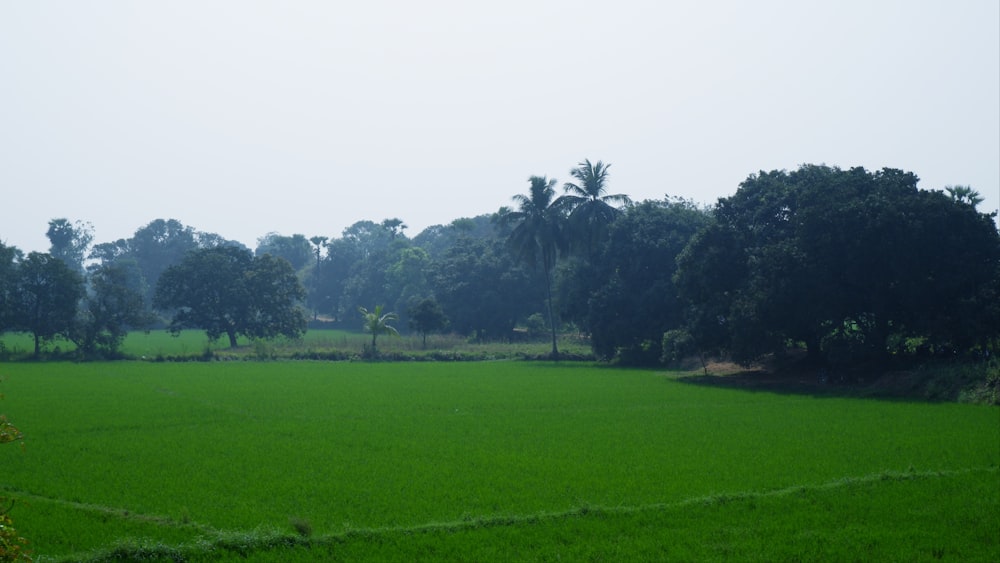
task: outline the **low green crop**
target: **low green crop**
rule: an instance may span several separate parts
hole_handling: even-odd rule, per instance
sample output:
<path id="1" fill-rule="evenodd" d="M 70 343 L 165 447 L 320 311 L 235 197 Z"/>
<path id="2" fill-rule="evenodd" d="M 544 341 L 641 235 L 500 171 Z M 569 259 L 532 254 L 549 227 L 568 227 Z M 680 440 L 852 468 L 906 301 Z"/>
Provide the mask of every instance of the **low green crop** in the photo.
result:
<path id="1" fill-rule="evenodd" d="M 570 364 L 533 364 L 516 362 L 440 363 L 219 362 L 205 363 L 122 362 L 83 364 L 5 364 L 0 369 L 5 379 L 5 408 L 26 436 L 26 448 L 0 452 L 2 495 L 17 498 L 14 518 L 36 554 L 50 556 L 97 552 L 132 537 L 131 545 L 210 552 L 221 537 L 245 538 L 248 554 L 264 549 L 313 550 L 388 530 L 424 529 L 430 524 L 481 523 L 538 541 L 539 553 L 577 553 L 555 549 L 561 542 L 582 540 L 549 517 L 573 513 L 597 528 L 629 526 L 626 514 L 694 509 L 693 499 L 718 499 L 718 506 L 794 496 L 771 493 L 803 487 L 829 497 L 838 519 L 848 519 L 867 504 L 867 492 L 845 499 L 827 484 L 877 475 L 951 475 L 974 471 L 987 485 L 998 481 L 1000 430 L 996 408 L 953 404 L 929 404 L 758 393 L 686 385 L 654 372 Z M 953 488 L 955 499 L 942 504 L 944 537 L 965 520 L 949 506 L 979 502 L 996 515 L 1000 498 L 982 494 L 982 482 L 974 489 Z M 660 515 L 650 524 L 635 524 L 635 541 L 652 545 L 663 540 L 650 535 Z M 911 534 L 921 533 L 926 518 L 896 522 Z M 712 516 L 690 526 L 710 535 Z M 436 535 L 420 535 L 432 559 Z M 767 500 L 769 519 L 788 508 Z M 788 558 L 810 558 L 815 552 L 778 551 Z M 825 542 L 834 541 L 839 528 L 829 530 Z M 740 549 L 738 538 L 723 539 Z"/>

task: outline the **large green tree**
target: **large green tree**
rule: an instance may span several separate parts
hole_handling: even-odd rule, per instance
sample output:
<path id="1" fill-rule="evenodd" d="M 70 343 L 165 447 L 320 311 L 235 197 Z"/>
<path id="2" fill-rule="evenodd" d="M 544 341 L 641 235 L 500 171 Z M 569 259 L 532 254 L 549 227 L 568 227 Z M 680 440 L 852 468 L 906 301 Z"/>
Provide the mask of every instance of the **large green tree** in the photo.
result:
<path id="1" fill-rule="evenodd" d="M 253 338 L 268 338 L 280 335 L 297 338 L 305 331 L 305 317 L 298 303 L 305 297 L 305 292 L 292 267 L 286 260 L 267 255 L 254 258 L 248 249 L 231 246 L 194 250 L 178 264 L 170 267 L 162 274 L 156 288 L 154 304 L 160 310 L 174 312 L 170 327 L 174 332 L 186 328 L 202 328 L 213 341 L 225 333 L 232 348 L 237 346 L 237 336 L 244 335 Z"/>
<path id="2" fill-rule="evenodd" d="M 479 341 L 509 339 L 518 320 L 541 309 L 545 304 L 540 275 L 536 272 L 529 272 L 519 264 L 506 246 L 505 240 L 470 236 L 460 238 L 432 264 L 430 279 L 434 294 L 449 319 L 451 330 Z"/>
<path id="3" fill-rule="evenodd" d="M 860 167 L 847 170 L 806 164 L 794 172 L 774 171 L 751 175 L 733 196 L 720 199 L 715 209 L 716 223 L 698 236 L 682 257 L 677 282 L 693 305 L 695 333 L 720 335 L 735 358 L 746 361 L 783 348 L 788 341 L 804 342 L 812 359 L 849 363 L 873 360 L 883 362 L 903 350 L 906 343 L 922 340 L 932 347 L 966 349 L 996 339 L 1000 324 L 995 305 L 1000 259 L 1000 237 L 990 216 L 976 212 L 973 205 L 936 191 L 919 190 L 915 174 L 893 169 L 870 172 Z"/>
<path id="4" fill-rule="evenodd" d="M 567 248 L 567 241 L 565 231 L 565 217 L 562 206 L 558 205 L 554 187 L 557 180 L 539 176 L 529 177 L 530 189 L 529 194 L 518 194 L 513 197 L 518 209 L 510 211 L 503 216 L 503 222 L 513 226 L 507 242 L 518 258 L 533 268 L 540 267 L 544 275 L 547 314 L 551 330 L 552 349 L 551 353 L 553 358 L 558 358 L 557 336 L 552 295 L 552 281 L 553 271 L 559 254 Z"/>
<path id="5" fill-rule="evenodd" d="M 631 207 L 610 226 L 608 240 L 603 246 L 596 267 L 590 270 L 592 278 L 597 280 L 596 288 L 587 301 L 586 325 L 595 354 L 604 359 L 618 358 L 625 363 L 654 363 L 660 360 L 663 333 L 683 326 L 685 309 L 673 281 L 677 257 L 690 241 L 691 237 L 709 222 L 708 214 L 689 201 L 675 200 L 646 201 Z"/>
<path id="6" fill-rule="evenodd" d="M 72 338 L 83 356 L 101 355 L 107 357 L 115 357 L 129 330 L 148 327 L 154 320 L 145 307 L 143 298 L 141 274 L 133 261 L 119 261 L 112 263 L 98 265 L 90 269 L 88 294 L 81 305 Z"/>
<path id="7" fill-rule="evenodd" d="M 19 264 L 12 308 L 14 320 L 13 325 L 15 330 L 22 332 L 30 332 L 34 338 L 34 356 L 40 355 L 42 343 L 59 336 L 69 337 L 73 329 L 79 303 L 84 295 L 84 284 L 82 276 L 74 269 L 63 261 L 48 254 L 32 252 Z"/>
<path id="8" fill-rule="evenodd" d="M 69 266 L 82 274 L 84 268 L 83 263 L 90 245 L 93 240 L 93 228 L 91 224 L 79 221 L 71 222 L 64 218 L 50 219 L 46 235 L 50 242 L 50 254 L 54 257 L 62 260 Z"/>

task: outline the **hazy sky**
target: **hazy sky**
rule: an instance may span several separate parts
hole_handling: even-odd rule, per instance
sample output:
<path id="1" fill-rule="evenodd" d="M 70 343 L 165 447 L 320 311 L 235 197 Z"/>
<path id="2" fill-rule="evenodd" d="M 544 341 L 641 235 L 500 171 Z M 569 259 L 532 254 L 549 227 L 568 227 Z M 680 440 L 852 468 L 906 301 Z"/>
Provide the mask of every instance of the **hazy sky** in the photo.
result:
<path id="1" fill-rule="evenodd" d="M 638 200 L 674 195 L 709 203 L 735 192 L 739 183 L 756 170 L 793 169 L 803 163 L 902 169 L 917 173 L 925 190 L 968 184 L 987 197 L 981 211 L 1000 206 L 1000 4 L 996 0 L 730 1 L 439 1 L 62 1 L 0 2 L 0 240 L 26 251 L 47 251 L 47 221 L 61 217 L 93 223 L 96 243 L 126 238 L 153 219 L 167 218 L 253 246 L 266 233 L 337 236 L 357 219 L 403 218 L 411 237 L 427 226 L 495 211 L 517 193 L 526 193 L 531 174 L 570 180 L 568 171 L 584 158 L 612 163 L 609 188 Z"/>

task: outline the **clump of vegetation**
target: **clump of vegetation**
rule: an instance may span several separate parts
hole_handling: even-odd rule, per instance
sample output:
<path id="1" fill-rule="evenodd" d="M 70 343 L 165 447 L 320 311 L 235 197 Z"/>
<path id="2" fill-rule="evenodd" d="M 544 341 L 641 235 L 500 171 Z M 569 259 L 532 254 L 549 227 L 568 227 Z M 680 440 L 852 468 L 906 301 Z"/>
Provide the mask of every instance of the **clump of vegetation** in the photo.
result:
<path id="1" fill-rule="evenodd" d="M 8 506 L 0 509 L 0 562 L 32 561 L 26 548 L 27 540 L 18 534 L 8 513 L 13 503 Z M 24 435 L 11 423 L 7 419 L 5 415 L 0 414 L 0 444 L 4 444 L 22 440 Z M 0 496 L 0 505 L 7 504 L 7 500 Z"/>
<path id="2" fill-rule="evenodd" d="M 306 519 L 298 517 L 293 517 L 288 520 L 290 524 L 296 532 L 302 537 L 307 538 L 313 536 L 313 528 L 311 523 Z"/>

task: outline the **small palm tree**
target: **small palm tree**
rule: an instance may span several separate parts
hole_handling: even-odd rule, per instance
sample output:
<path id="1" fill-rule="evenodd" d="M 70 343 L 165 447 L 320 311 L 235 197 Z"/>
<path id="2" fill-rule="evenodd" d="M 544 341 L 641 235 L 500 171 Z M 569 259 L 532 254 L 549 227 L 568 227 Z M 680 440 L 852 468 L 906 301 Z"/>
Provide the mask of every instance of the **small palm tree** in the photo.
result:
<path id="1" fill-rule="evenodd" d="M 955 202 L 962 203 L 966 203 L 970 205 L 974 208 L 985 200 L 980 193 L 967 186 L 956 185 L 958 186 L 946 186 L 944 189 Z"/>
<path id="2" fill-rule="evenodd" d="M 365 307 L 358 307 L 363 319 L 363 327 L 365 331 L 372 333 L 372 339 L 371 346 L 373 359 L 377 354 L 377 337 L 382 334 L 399 336 L 396 328 L 387 323 L 398 320 L 398 316 L 392 312 L 383 313 L 383 305 L 377 305 L 374 310 L 370 312 Z"/>

